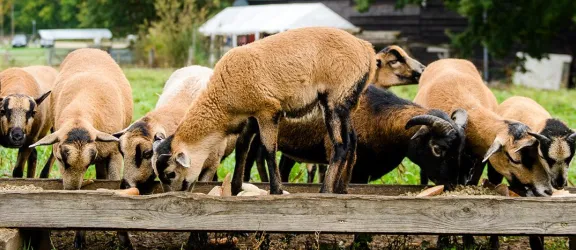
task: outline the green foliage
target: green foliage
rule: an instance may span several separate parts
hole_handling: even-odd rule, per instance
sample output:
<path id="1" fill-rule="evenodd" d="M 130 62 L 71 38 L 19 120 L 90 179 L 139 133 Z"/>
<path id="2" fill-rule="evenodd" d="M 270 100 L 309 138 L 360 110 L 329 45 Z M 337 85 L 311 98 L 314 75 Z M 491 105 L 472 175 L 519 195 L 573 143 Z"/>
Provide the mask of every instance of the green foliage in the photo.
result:
<path id="1" fill-rule="evenodd" d="M 142 25 L 140 33 L 141 40 L 138 46 L 141 54 L 147 54 L 150 49 L 154 49 L 159 66 L 181 67 L 186 63 L 188 56 L 187 52 L 193 43 L 194 37 L 194 33 L 200 25 L 206 21 L 211 16 L 219 11 L 226 6 L 230 2 L 217 0 L 212 1 L 190 0 L 178 1 L 180 0 L 156 0 L 154 5 L 158 18 L 156 21 Z M 192 51 L 205 51 L 208 49 L 203 47 L 205 39 L 201 34 L 196 34 L 196 46 Z"/>
<path id="2" fill-rule="evenodd" d="M 80 23 L 79 27 L 102 28 L 109 28 L 116 35 L 124 35 L 137 32 L 140 25 L 147 21 L 154 21 L 157 17 L 154 5 L 155 0 L 68 0 L 60 0 L 63 1 L 80 1 L 79 6 L 80 12 L 76 15 Z"/>
<path id="3" fill-rule="evenodd" d="M 72 28 L 77 27 L 80 23 L 77 19 L 75 14 L 79 12 L 78 3 L 81 0 L 16 0 L 14 3 L 15 28 L 17 33 L 25 33 L 30 34 L 32 31 L 32 21 L 36 21 L 36 29 L 57 28 Z M 6 32 L 10 30 L 10 8 L 8 3 L 2 7 L 1 15 L 4 17 L 4 28 Z M 10 1 L 4 2 L 9 3 Z"/>

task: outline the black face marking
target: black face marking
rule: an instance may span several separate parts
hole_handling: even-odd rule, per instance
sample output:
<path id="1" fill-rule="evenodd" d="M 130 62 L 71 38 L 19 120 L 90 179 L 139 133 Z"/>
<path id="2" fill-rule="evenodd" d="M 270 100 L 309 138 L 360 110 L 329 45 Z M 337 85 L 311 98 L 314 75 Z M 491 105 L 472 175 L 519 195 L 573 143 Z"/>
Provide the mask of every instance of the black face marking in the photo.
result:
<path id="1" fill-rule="evenodd" d="M 9 105 L 10 98 L 5 98 L 3 103 L 3 107 L 1 115 L 7 117 L 8 122 L 10 122 L 12 114 L 12 112 L 9 108 L 8 109 Z"/>
<path id="2" fill-rule="evenodd" d="M 509 134 L 513 136 L 514 140 L 518 140 L 522 138 L 526 133 L 529 129 L 526 125 L 521 123 L 515 122 L 506 121 L 504 122 L 508 124 Z"/>
<path id="3" fill-rule="evenodd" d="M 68 163 L 67 161 L 69 152 L 67 152 L 69 151 L 64 149 L 64 150 L 61 151 L 61 161 L 64 165 L 64 168 L 67 169 L 71 167 Z"/>
<path id="4" fill-rule="evenodd" d="M 141 145 L 137 145 L 135 149 L 135 164 L 138 169 L 142 163 L 142 152 L 140 146 Z"/>
<path id="5" fill-rule="evenodd" d="M 120 140 L 117 144 L 118 150 L 120 154 L 124 157 L 124 154 L 122 150 L 121 144 Z"/>
<path id="6" fill-rule="evenodd" d="M 36 105 L 34 101 L 33 100 L 29 100 L 29 103 L 30 107 L 28 111 L 26 113 L 26 120 L 28 120 L 34 117 L 36 112 L 35 111 L 35 107 Z"/>
<path id="7" fill-rule="evenodd" d="M 165 157 L 161 155 L 164 155 L 171 154 L 170 149 L 171 151 L 171 143 L 174 137 L 173 135 L 172 135 L 161 142 L 158 146 L 156 150 L 159 156 L 156 161 L 156 167 L 159 174 L 160 172 L 161 178 L 163 172 L 168 166 L 168 162 L 170 158 L 171 157 Z"/>
<path id="8" fill-rule="evenodd" d="M 390 48 L 386 48 L 382 51 L 384 51 L 384 53 L 389 53 L 395 56 L 398 61 L 402 63 L 406 63 L 406 61 L 404 57 L 395 49 Z"/>
<path id="9" fill-rule="evenodd" d="M 520 165 L 522 163 L 521 161 L 517 161 L 512 158 L 508 152 L 505 152 L 506 157 L 510 160 L 509 161 L 513 162 L 512 163 Z"/>
<path id="10" fill-rule="evenodd" d="M 150 136 L 150 132 L 148 129 L 147 119 L 143 119 L 142 121 L 139 121 L 133 124 L 130 127 L 129 131 L 140 131 L 140 132 L 144 137 L 148 137 Z"/>
<path id="11" fill-rule="evenodd" d="M 556 137 L 565 137 L 570 135 L 573 133 L 570 128 L 567 127 L 564 123 L 557 119 L 547 119 L 546 122 L 544 129 L 539 133 L 549 138 Z"/>
<path id="12" fill-rule="evenodd" d="M 92 143 L 93 141 L 90 137 L 89 133 L 86 129 L 82 128 L 75 128 L 69 131 L 67 135 L 67 140 L 66 138 L 65 143 L 81 142 L 84 143 Z"/>

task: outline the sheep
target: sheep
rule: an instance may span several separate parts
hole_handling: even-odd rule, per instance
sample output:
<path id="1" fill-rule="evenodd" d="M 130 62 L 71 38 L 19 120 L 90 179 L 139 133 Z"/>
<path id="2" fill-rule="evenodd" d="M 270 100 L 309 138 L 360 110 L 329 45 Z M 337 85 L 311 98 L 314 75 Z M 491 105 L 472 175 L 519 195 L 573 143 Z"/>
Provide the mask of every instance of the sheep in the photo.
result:
<path id="1" fill-rule="evenodd" d="M 365 93 L 361 95 L 358 109 L 352 113 L 351 120 L 353 127 L 358 134 L 357 155 L 351 178 L 351 183 L 366 183 L 370 180 L 376 179 L 396 168 L 406 156 L 420 166 L 425 173 L 437 184 L 452 185 L 458 183 L 459 175 L 460 156 L 463 150 L 465 137 L 464 130 L 467 118 L 466 111 L 462 110 L 455 111 L 451 117 L 439 110 L 424 108 L 410 101 L 398 97 L 390 91 L 373 86 L 369 86 Z M 278 144 L 279 150 L 283 153 L 280 163 L 283 181 L 287 182 L 290 171 L 296 161 L 314 163 L 327 163 L 327 157 L 330 153 L 331 148 L 327 146 L 326 130 L 321 125 L 323 120 L 320 118 L 303 122 L 294 122 L 284 121 L 280 123 L 280 128 Z"/>
<path id="2" fill-rule="evenodd" d="M 95 163 L 96 169 L 96 178 L 103 179 L 120 180 L 120 174 L 122 163 L 122 156 L 118 149 L 118 139 L 110 134 L 128 126 L 132 118 L 133 109 L 131 87 L 123 72 L 110 55 L 100 49 L 78 49 L 67 55 L 62 64 L 52 92 L 51 106 L 54 117 L 54 132 L 46 136 L 31 146 L 53 145 L 52 152 L 56 158 L 63 181 L 63 189 L 68 190 L 76 190 L 81 188 L 83 176 L 90 165 Z M 84 232 L 76 232 L 75 243 L 76 248 L 82 248 L 85 242 Z"/>
<path id="3" fill-rule="evenodd" d="M 557 189 L 562 189 L 566 186 L 568 170 L 571 161 L 574 155 L 575 147 L 576 133 L 558 119 L 554 119 L 545 109 L 532 99 L 519 96 L 515 96 L 509 98 L 499 105 L 496 112 L 505 119 L 511 119 L 520 121 L 527 125 L 533 132 L 527 132 L 538 140 L 539 156 L 541 163 L 549 169 L 551 173 L 552 186 Z M 490 175 L 492 183 L 499 183 L 503 176 L 494 175 Z"/>
<path id="4" fill-rule="evenodd" d="M 210 68 L 199 66 L 189 66 L 177 70 L 170 76 L 164 87 L 163 92 L 158 101 L 155 109 L 136 121 L 126 128 L 114 134 L 119 140 L 119 149 L 124 159 L 124 170 L 121 188 L 137 187 L 142 192 L 151 191 L 156 175 L 153 171 L 151 161 L 154 138 L 163 138 L 174 133 L 181 119 L 184 115 L 189 105 L 206 89 L 208 81 L 213 72 Z M 235 142 L 234 138 L 229 138 L 215 151 L 210 154 L 203 167 L 204 171 L 201 181 L 211 181 L 221 160 L 232 152 L 233 147 L 228 147 L 227 143 L 228 139 L 233 146 Z"/>
<path id="5" fill-rule="evenodd" d="M 528 126 L 515 120 L 505 119 L 496 113 L 498 104 L 494 95 L 485 85 L 475 66 L 469 61 L 458 59 L 441 59 L 430 64 L 422 75 L 420 80 L 418 93 L 415 98 L 415 102 L 425 107 L 439 109 L 449 113 L 461 108 L 467 111 L 469 119 L 466 129 L 466 151 L 470 155 L 467 160 L 473 177 L 468 183 L 477 184 L 483 169 L 483 163 L 489 160 L 494 169 L 508 179 L 512 186 L 522 189 L 529 188 L 536 196 L 548 196 L 552 194 L 552 189 L 549 176 L 545 168 L 537 159 L 536 139 L 527 133 L 531 131 Z"/>
<path id="6" fill-rule="evenodd" d="M 279 121 L 285 117 L 302 117 L 314 110 L 317 105 L 321 105 L 334 149 L 330 162 L 330 167 L 321 192 L 333 192 L 339 170 L 351 162 L 349 154 L 354 136 L 349 124 L 349 112 L 357 106 L 358 97 L 368 82 L 378 84 L 382 81 L 376 73 L 377 59 L 371 44 L 359 39 L 344 31 L 338 29 L 314 27 L 289 30 L 228 51 L 216 65 L 207 90 L 200 96 L 189 110 L 174 134 L 158 143 L 158 150 L 154 150 L 153 163 L 161 181 L 168 184 L 175 190 L 188 190 L 199 175 L 201 168 L 209 153 L 217 145 L 228 135 L 242 133 L 246 139 L 258 132 L 265 151 L 270 174 L 271 194 L 282 194 L 278 169 L 275 161 L 276 145 Z M 396 75 L 395 79 L 400 83 L 405 82 L 404 78 Z M 254 126 L 244 126 L 248 123 L 257 124 L 258 131 L 254 131 Z M 394 66 L 399 66 L 399 61 L 389 63 Z M 239 138 L 239 143 L 245 143 L 245 138 Z M 232 190 L 238 192 L 241 187 L 237 187 Z"/>
<path id="7" fill-rule="evenodd" d="M 0 72 L 0 145 L 9 148 L 19 148 L 17 160 L 13 173 L 13 177 L 22 177 L 24 166 L 28 161 L 27 174 L 27 178 L 34 178 L 35 174 L 37 159 L 37 150 L 28 147 L 47 134 L 52 126 L 52 115 L 50 109 L 50 92 L 53 86 L 55 78 L 58 73 L 55 69 L 45 66 L 32 66 L 21 68 L 10 68 Z M 46 166 L 50 167 L 53 162 L 53 157 L 51 154 L 48 160 Z"/>

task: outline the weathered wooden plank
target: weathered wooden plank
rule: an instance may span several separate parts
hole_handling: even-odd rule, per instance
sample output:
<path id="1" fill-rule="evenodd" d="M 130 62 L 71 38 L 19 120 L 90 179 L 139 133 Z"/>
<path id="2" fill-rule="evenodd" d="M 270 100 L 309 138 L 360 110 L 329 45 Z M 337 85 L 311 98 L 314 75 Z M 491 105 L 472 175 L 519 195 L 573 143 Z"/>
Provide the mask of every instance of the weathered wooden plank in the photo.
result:
<path id="1" fill-rule="evenodd" d="M 426 187 L 417 185 L 377 185 L 355 184 L 350 184 L 349 189 L 349 194 L 387 195 L 392 196 L 402 194 L 409 192 L 418 192 Z M 12 178 L 0 178 L 0 185 L 14 185 L 18 186 L 23 185 L 34 185 L 42 188 L 46 190 L 62 190 L 62 181 L 59 179 L 34 179 Z M 283 185 L 285 189 L 291 193 L 318 193 L 322 184 L 306 184 L 284 183 Z M 100 188 L 111 189 L 118 189 L 120 186 L 120 181 L 102 180 L 94 180 L 94 183 L 84 186 L 81 190 L 95 190 Z M 197 182 L 194 187 L 193 192 L 208 193 L 215 185 L 221 185 L 221 182 Z M 260 188 L 269 189 L 269 183 L 252 183 Z M 155 183 L 154 193 L 162 193 L 162 189 L 158 182 Z"/>
<path id="2" fill-rule="evenodd" d="M 111 192 L 85 191 L 42 191 L 38 192 L 0 192 L 0 227 L 111 230 L 147 230 L 190 231 L 197 230 L 220 231 L 311 232 L 349 233 L 354 232 L 418 234 L 463 234 L 486 235 L 494 234 L 515 235 L 531 234 L 540 235 L 568 235 L 576 233 L 576 198 L 517 198 L 495 197 L 401 197 L 358 195 L 325 195 L 317 194 L 247 197 L 215 197 L 178 192 L 144 196 L 129 197 L 116 195 Z"/>

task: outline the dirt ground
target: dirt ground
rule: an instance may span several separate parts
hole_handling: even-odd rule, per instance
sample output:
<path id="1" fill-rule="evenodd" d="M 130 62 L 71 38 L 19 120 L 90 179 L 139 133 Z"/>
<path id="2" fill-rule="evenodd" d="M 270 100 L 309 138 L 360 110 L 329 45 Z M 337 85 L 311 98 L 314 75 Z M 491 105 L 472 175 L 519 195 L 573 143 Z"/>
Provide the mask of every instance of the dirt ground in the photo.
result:
<path id="1" fill-rule="evenodd" d="M 356 249 L 435 249 L 437 236 L 429 235 L 409 236 L 397 235 L 359 235 L 354 243 L 354 235 L 340 234 L 274 234 L 240 233 L 236 234 L 210 233 L 209 238 L 212 243 L 206 248 L 213 249 L 257 249 L 260 245 L 269 246 L 268 249 L 352 249 L 352 245 Z M 135 249 L 144 249 L 171 250 L 184 249 L 190 233 L 170 232 L 130 232 L 131 241 Z M 88 231 L 86 234 L 87 250 L 122 249 L 114 231 Z M 51 238 L 53 249 L 74 250 L 73 242 L 74 238 L 74 231 L 52 231 Z M 516 250 L 529 249 L 528 237 L 500 237 L 501 249 Z M 546 249 L 568 249 L 566 238 L 546 237 Z M 473 249 L 488 249 L 488 237 L 478 236 L 476 238 L 477 246 Z M 461 245 L 457 244 L 447 249 L 463 249 Z M 236 237 L 237 244 L 231 243 Z M 218 241 L 225 244 L 214 243 Z"/>

